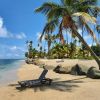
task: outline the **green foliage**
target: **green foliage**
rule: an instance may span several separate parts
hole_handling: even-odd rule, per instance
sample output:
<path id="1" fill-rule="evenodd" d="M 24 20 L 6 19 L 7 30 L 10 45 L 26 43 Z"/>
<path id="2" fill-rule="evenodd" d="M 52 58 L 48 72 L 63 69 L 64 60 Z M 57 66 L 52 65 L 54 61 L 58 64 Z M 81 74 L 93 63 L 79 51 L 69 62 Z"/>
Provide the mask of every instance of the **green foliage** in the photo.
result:
<path id="1" fill-rule="evenodd" d="M 55 45 L 50 51 L 51 58 L 60 58 L 58 59 L 62 58 L 65 58 L 68 51 L 68 48 L 66 44 L 65 45 L 59 44 L 55 44 Z"/>
<path id="2" fill-rule="evenodd" d="M 74 41 L 73 43 L 71 42 L 69 46 L 70 46 L 69 51 L 69 56 L 70 58 L 74 58 L 76 53 L 76 45 Z"/>
<path id="3" fill-rule="evenodd" d="M 35 58 L 37 56 L 38 52 L 34 47 L 32 50 L 32 58 Z"/>
<path id="4" fill-rule="evenodd" d="M 96 55 L 100 57 L 100 46 L 98 45 L 94 46 L 91 47 L 93 51 L 94 51 Z"/>

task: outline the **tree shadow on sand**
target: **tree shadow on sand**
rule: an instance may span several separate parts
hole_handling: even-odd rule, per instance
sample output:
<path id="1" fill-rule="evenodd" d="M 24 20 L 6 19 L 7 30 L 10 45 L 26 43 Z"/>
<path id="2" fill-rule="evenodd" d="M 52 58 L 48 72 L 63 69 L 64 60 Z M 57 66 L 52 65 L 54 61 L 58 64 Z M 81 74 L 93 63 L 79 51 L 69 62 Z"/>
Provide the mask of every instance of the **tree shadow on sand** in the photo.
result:
<path id="1" fill-rule="evenodd" d="M 32 90 L 33 88 L 34 92 L 43 91 L 50 90 L 50 89 L 59 91 L 68 92 L 72 92 L 74 89 L 79 87 L 79 84 L 77 83 L 82 83 L 84 82 L 80 79 L 83 79 L 87 77 L 82 77 L 84 78 L 79 78 L 70 80 L 62 81 L 55 81 L 55 80 L 50 84 L 52 85 L 40 85 L 32 87 L 31 88 Z M 8 86 L 16 86 L 16 89 L 20 92 L 24 91 L 30 88 L 20 87 L 18 84 L 11 84 Z"/>

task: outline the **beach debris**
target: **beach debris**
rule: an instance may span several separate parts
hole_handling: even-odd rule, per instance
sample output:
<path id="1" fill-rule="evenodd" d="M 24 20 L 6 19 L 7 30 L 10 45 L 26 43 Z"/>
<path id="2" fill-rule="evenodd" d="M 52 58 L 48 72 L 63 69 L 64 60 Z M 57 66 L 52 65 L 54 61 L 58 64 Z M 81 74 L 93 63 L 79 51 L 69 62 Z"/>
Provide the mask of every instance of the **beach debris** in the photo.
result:
<path id="1" fill-rule="evenodd" d="M 52 79 L 48 78 L 45 77 L 48 71 L 48 70 L 44 68 L 44 69 L 39 78 L 34 80 L 27 80 L 18 82 L 18 84 L 22 87 L 31 87 L 43 85 L 51 85 Z"/>

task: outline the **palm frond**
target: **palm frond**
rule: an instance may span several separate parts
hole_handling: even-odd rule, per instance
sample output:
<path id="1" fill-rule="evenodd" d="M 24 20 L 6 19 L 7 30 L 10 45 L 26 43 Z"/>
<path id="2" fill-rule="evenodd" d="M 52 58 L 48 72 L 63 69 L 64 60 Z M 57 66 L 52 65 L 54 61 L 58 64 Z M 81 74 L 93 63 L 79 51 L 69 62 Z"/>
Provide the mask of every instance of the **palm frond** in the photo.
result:
<path id="1" fill-rule="evenodd" d="M 100 7 L 98 6 L 89 6 L 90 8 L 98 11 L 99 13 L 100 11 Z"/>
<path id="2" fill-rule="evenodd" d="M 97 0 L 78 0 L 80 4 L 84 5 L 83 6 L 88 4 L 89 5 L 95 5 L 97 2 Z"/>
<path id="3" fill-rule="evenodd" d="M 100 13 L 100 7 L 99 6 L 91 5 L 87 7 L 89 8 L 89 10 L 92 15 L 92 16 L 97 17 Z"/>
<path id="4" fill-rule="evenodd" d="M 56 7 L 58 8 L 55 8 L 48 12 L 47 17 L 48 21 L 55 19 L 53 18 L 58 18 L 63 14 L 65 10 L 61 7 Z"/>
<path id="5" fill-rule="evenodd" d="M 47 2 L 45 3 L 40 7 L 36 9 L 35 8 L 35 12 L 41 12 L 45 14 L 46 14 L 53 9 L 57 7 L 59 7 L 59 5 L 53 2 Z"/>
<path id="6" fill-rule="evenodd" d="M 78 1 L 76 0 L 61 0 L 61 3 L 65 6 L 69 5 L 69 6 L 75 3 L 76 2 Z"/>
<path id="7" fill-rule="evenodd" d="M 100 35 L 100 25 L 97 25 L 96 28 L 97 31 Z"/>
<path id="8" fill-rule="evenodd" d="M 89 34 L 91 35 L 98 45 L 98 42 L 95 34 L 89 26 L 84 20 L 83 23 L 85 26 L 88 33 Z"/>
<path id="9" fill-rule="evenodd" d="M 79 16 L 83 17 L 83 18 L 86 22 L 90 22 L 94 24 L 96 24 L 96 18 L 91 16 L 87 13 L 83 12 L 78 12 L 73 14 L 74 16 L 78 16 L 79 18 Z"/>
<path id="10" fill-rule="evenodd" d="M 44 34 L 46 33 L 49 34 L 47 33 L 52 33 L 55 29 L 58 24 L 59 24 L 59 20 L 58 19 L 54 19 L 56 20 L 53 20 L 49 22 L 47 22 L 40 37 L 40 41 L 41 41 Z"/>

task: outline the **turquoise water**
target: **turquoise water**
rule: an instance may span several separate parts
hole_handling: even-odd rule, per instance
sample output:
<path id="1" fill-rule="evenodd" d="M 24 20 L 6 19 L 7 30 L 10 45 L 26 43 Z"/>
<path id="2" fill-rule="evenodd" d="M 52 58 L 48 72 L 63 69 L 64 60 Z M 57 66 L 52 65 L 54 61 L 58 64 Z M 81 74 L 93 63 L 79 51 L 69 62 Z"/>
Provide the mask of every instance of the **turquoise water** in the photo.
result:
<path id="1" fill-rule="evenodd" d="M 24 61 L 23 60 L 9 59 L 0 59 L 0 84 L 4 84 L 8 83 L 12 81 L 15 81 L 17 78 L 17 71 L 18 69 Z"/>

